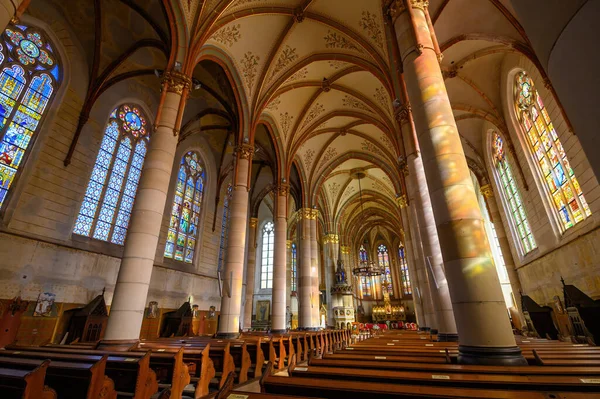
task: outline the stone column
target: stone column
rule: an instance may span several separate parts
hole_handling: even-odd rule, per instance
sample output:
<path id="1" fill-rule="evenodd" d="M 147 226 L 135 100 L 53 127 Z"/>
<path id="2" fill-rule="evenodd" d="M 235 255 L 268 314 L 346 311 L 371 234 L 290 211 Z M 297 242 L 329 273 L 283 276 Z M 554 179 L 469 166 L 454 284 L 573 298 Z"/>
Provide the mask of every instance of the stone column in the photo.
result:
<path id="1" fill-rule="evenodd" d="M 0 27 L 2 27 L 2 32 L 6 28 L 11 20 L 16 17 L 18 18 L 20 15 L 24 10 L 19 10 L 19 6 L 20 7 L 23 0 L 0 0 Z"/>
<path id="2" fill-rule="evenodd" d="M 512 290 L 515 301 L 515 305 L 519 312 L 519 314 L 522 314 L 521 303 L 517 296 L 522 290 L 519 278 L 515 269 L 515 264 L 505 230 L 501 218 L 496 200 L 493 193 L 493 188 L 489 183 L 480 187 L 480 191 L 486 201 L 499 243 Z"/>
<path id="3" fill-rule="evenodd" d="M 217 337 L 232 338 L 239 336 L 243 273 L 248 219 L 248 184 L 254 147 L 249 144 L 242 144 L 236 148 L 236 166 L 234 178 L 234 186 L 230 202 L 231 209 L 226 252 L 225 272 L 223 278 L 223 295 L 221 303 L 219 327 Z"/>
<path id="4" fill-rule="evenodd" d="M 252 316 L 253 310 L 253 300 L 255 284 L 256 249 L 256 245 L 258 218 L 252 217 L 249 220 L 248 255 L 247 260 L 246 283 L 245 299 L 244 314 L 242 326 L 243 331 L 251 329 Z"/>
<path id="5" fill-rule="evenodd" d="M 336 234 L 328 234 L 323 237 L 322 242 L 325 262 L 324 263 L 326 287 L 327 307 L 327 325 L 335 325 L 335 319 L 333 313 L 333 307 L 342 305 L 338 303 L 338 299 L 337 295 L 332 295 L 331 290 L 335 281 L 335 274 L 336 262 L 339 250 L 339 236 Z"/>
<path id="6" fill-rule="evenodd" d="M 301 208 L 300 243 L 300 257 L 299 300 L 300 309 L 299 310 L 299 327 L 302 329 L 313 329 L 314 327 L 312 316 L 312 288 L 311 255 L 310 219 L 313 210 L 309 208 Z"/>
<path id="7" fill-rule="evenodd" d="M 402 195 L 396 199 L 401 210 L 401 214 L 404 228 L 404 241 L 405 255 L 412 288 L 413 305 L 415 309 L 415 314 L 418 326 L 425 326 L 426 324 L 424 312 L 422 303 L 416 292 L 416 288 L 422 286 L 416 270 L 416 261 L 413 252 L 413 243 L 412 234 L 410 230 L 408 210 L 407 195 Z M 398 271 L 401 275 L 400 264 L 401 261 L 398 254 L 395 255 L 398 257 Z M 403 289 L 402 284 L 402 276 L 400 276 L 400 293 Z"/>
<path id="8" fill-rule="evenodd" d="M 428 1 L 424 0 L 395 0 L 389 7 L 399 45 L 409 99 L 411 103 L 420 150 L 434 213 L 459 336 L 459 364 L 527 364 L 515 341 L 506 311 L 503 297 L 484 228 L 482 215 L 479 207 L 437 57 L 425 14 Z"/>
<path id="9" fill-rule="evenodd" d="M 136 197 L 132 212 L 122 260 L 111 305 L 110 313 L 104 340 L 135 340 L 139 338 L 149 286 L 154 264 L 160 231 L 178 139 L 178 116 L 185 106 L 185 100 L 191 81 L 188 77 L 177 72 L 167 72 L 164 78 L 159 117 L 148 148 Z"/>
<path id="10" fill-rule="evenodd" d="M 309 224 L 310 230 L 311 264 L 311 280 L 312 300 L 311 315 L 312 313 L 313 327 L 318 328 L 320 325 L 320 301 L 319 278 L 319 262 L 318 258 L 319 254 L 319 250 L 317 232 L 317 227 L 318 209 L 312 209 Z"/>
<path id="11" fill-rule="evenodd" d="M 274 266 L 273 281 L 272 300 L 273 304 L 272 319 L 272 331 L 275 333 L 281 333 L 286 331 L 286 293 L 287 271 L 286 258 L 287 250 L 286 246 L 287 236 L 287 203 L 289 186 L 286 184 L 282 184 L 277 187 L 275 228 L 274 247 Z"/>

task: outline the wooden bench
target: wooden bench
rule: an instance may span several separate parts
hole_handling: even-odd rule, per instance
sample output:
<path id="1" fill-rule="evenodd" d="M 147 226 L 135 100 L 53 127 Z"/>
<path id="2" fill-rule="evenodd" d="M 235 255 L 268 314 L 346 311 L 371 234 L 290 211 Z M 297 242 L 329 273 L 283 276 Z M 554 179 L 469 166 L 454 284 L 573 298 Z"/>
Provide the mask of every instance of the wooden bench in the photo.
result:
<path id="1" fill-rule="evenodd" d="M 40 363 L 37 367 L 32 370 L 23 370 L 8 368 L 0 368 L 0 390 L 3 399 L 57 399 L 56 392 L 45 385 L 45 377 L 47 368 L 50 362 L 46 360 Z"/>
<path id="2" fill-rule="evenodd" d="M 117 399 L 117 394 L 114 388 L 114 384 L 112 380 L 104 374 L 106 364 L 107 356 L 102 356 L 98 362 L 82 363 L 58 361 L 51 362 L 46 371 L 46 384 L 56 391 L 58 399 L 96 399 L 100 398 L 107 399 Z M 0 356 L 0 368 L 34 371 L 43 361 L 36 359 L 32 359 L 4 356 Z"/>
<path id="3" fill-rule="evenodd" d="M 131 358 L 125 352 L 120 356 L 108 356 L 106 363 L 105 374 L 114 381 L 115 389 L 120 397 L 131 397 L 137 399 L 148 399 L 159 390 L 155 372 L 150 369 L 150 352 L 147 352 L 144 356 Z M 21 348 L 18 350 L 8 350 L 0 351 L 0 358 L 6 356 L 31 359 L 49 359 L 53 361 L 61 361 L 81 363 L 87 363 L 100 361 L 103 356 L 101 353 L 97 355 L 89 355 L 65 353 L 49 352 L 43 348 Z"/>

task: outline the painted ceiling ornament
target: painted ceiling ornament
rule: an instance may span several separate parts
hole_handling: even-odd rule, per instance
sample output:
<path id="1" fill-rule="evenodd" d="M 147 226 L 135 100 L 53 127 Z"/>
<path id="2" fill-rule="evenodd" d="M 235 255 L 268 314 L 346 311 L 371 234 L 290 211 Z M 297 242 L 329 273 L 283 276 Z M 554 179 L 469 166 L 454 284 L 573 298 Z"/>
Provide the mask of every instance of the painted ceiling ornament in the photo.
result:
<path id="1" fill-rule="evenodd" d="M 292 122 L 294 117 L 287 112 L 283 113 L 280 113 L 280 122 L 285 139 L 287 137 L 290 129 L 292 125 Z"/>
<path id="2" fill-rule="evenodd" d="M 219 30 L 212 36 L 213 40 L 231 47 L 241 39 L 240 24 L 231 26 L 227 26 Z"/>
<path id="3" fill-rule="evenodd" d="M 325 110 L 324 106 L 320 103 L 317 102 L 310 110 L 307 115 L 302 125 L 302 127 L 308 126 L 311 122 L 312 122 L 321 114 L 325 111 Z"/>
<path id="4" fill-rule="evenodd" d="M 295 21 L 298 23 L 302 23 L 304 20 L 305 16 L 303 7 L 297 7 L 294 11 L 293 13 Z"/>
<path id="5" fill-rule="evenodd" d="M 298 54 L 296 52 L 297 48 L 293 48 L 286 44 L 286 47 L 282 50 L 273 70 L 271 74 L 271 79 L 288 66 L 299 58 Z"/>
<path id="6" fill-rule="evenodd" d="M 368 11 L 362 11 L 362 17 L 359 23 L 362 29 L 366 31 L 369 36 L 379 47 L 384 48 L 383 39 L 383 31 L 380 26 L 378 21 L 379 19 L 376 14 L 373 14 Z"/>
<path id="7" fill-rule="evenodd" d="M 322 88 L 323 92 L 328 92 L 331 90 L 331 86 L 330 82 L 327 78 L 323 78 L 322 83 Z"/>
<path id="8" fill-rule="evenodd" d="M 260 57 L 249 51 L 244 54 L 243 60 L 242 58 L 241 63 L 242 67 L 241 69 L 243 77 L 246 83 L 247 88 L 249 93 L 251 92 L 254 85 L 254 81 L 257 75 L 258 64 Z"/>
<path id="9" fill-rule="evenodd" d="M 329 30 L 327 35 L 324 37 L 325 43 L 325 47 L 329 49 L 337 49 L 352 50 L 360 52 L 364 52 L 350 40 L 345 37 L 340 33 L 330 30 Z"/>

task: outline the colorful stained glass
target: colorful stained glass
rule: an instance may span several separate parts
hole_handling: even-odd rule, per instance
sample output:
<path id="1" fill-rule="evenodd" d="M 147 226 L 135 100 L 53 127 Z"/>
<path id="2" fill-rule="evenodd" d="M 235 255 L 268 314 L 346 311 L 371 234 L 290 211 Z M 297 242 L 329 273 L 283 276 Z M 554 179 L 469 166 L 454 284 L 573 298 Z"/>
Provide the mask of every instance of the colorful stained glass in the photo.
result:
<path id="1" fill-rule="evenodd" d="M 371 290 L 371 277 L 361 276 L 361 282 L 362 292 L 363 296 L 370 296 L 372 295 Z"/>
<path id="2" fill-rule="evenodd" d="M 498 176 L 501 183 L 500 186 L 502 193 L 510 211 L 508 215 L 513 227 L 518 232 L 518 241 L 523 254 L 526 254 L 537 247 L 529 226 L 521 199 L 506 155 L 502 137 L 498 133 L 494 132 L 492 140 L 492 150 L 495 167 Z M 546 169 L 550 174 L 545 158 L 543 158 L 543 162 L 539 162 L 542 170 Z"/>
<path id="3" fill-rule="evenodd" d="M 274 248 L 274 224 L 271 222 L 267 222 L 263 228 L 262 233 L 262 243 L 261 266 L 261 278 L 260 289 L 271 289 L 273 281 L 273 270 Z"/>
<path id="4" fill-rule="evenodd" d="M 400 264 L 400 268 L 402 280 L 402 287 L 404 295 L 412 295 L 412 286 L 409 273 L 408 267 L 408 263 L 406 257 L 405 247 L 401 244 L 399 247 L 398 252 Z"/>
<path id="5" fill-rule="evenodd" d="M 359 251 L 359 257 L 361 262 L 366 262 L 368 261 L 368 257 L 366 249 L 365 250 L 364 245 L 361 244 Z"/>
<path id="6" fill-rule="evenodd" d="M 203 167 L 199 164 L 199 156 L 197 152 L 191 151 L 183 156 L 181 162 L 177 179 L 166 244 L 164 253 L 164 257 L 187 263 L 192 263 L 194 258 L 202 202 L 205 174 Z M 142 137 L 142 127 L 137 132 Z M 121 119 L 126 121 L 126 112 Z"/>
<path id="7" fill-rule="evenodd" d="M 43 114 L 48 105 L 57 86 L 58 74 L 50 76 L 46 64 L 41 64 L 37 62 L 43 51 L 50 60 L 53 53 L 52 47 L 41 34 L 24 25 L 10 25 L 4 32 L 0 49 L 0 204 L 1 208 L 4 204 L 10 188 L 18 174 L 19 169 L 26 157 L 29 146 L 32 141 L 37 130 Z M 58 65 L 52 67 L 58 71 Z"/>
<path id="8" fill-rule="evenodd" d="M 73 232 L 76 234 L 86 236 L 120 245 L 124 244 L 133 205 L 148 143 L 148 137 L 135 136 L 128 130 L 124 128 L 124 122 L 116 116 L 118 112 L 126 107 L 130 110 L 134 109 L 140 112 L 137 107 L 130 105 L 122 105 L 112 112 L 104 134 L 81 208 Z"/>
<path id="9" fill-rule="evenodd" d="M 389 295 L 393 295 L 393 287 L 391 271 L 389 259 L 389 254 L 386 246 L 382 244 L 378 246 L 378 258 L 379 266 L 384 269 L 384 280 L 385 284 L 384 284 L 383 288 L 386 289 Z"/>
<path id="10" fill-rule="evenodd" d="M 515 81 L 515 106 L 518 118 L 529 140 L 530 147 L 538 163 L 540 172 L 546 184 L 547 190 L 555 207 L 556 217 L 560 224 L 563 231 L 584 220 L 592 214 L 579 188 L 579 184 L 572 169 L 569 164 L 567 157 L 561 142 L 554 128 L 550 117 L 539 94 L 535 88 L 533 81 L 524 70 L 517 74 Z"/>

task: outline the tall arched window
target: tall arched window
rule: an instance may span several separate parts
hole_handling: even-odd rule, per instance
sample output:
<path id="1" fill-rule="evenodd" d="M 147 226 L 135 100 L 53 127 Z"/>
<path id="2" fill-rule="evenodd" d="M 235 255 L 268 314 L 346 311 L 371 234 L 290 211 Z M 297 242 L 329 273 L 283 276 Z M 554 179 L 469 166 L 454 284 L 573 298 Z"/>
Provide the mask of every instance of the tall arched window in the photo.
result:
<path id="1" fill-rule="evenodd" d="M 9 190 L 27 156 L 30 145 L 34 139 L 42 118 L 52 99 L 61 78 L 59 63 L 52 46 L 44 35 L 35 29 L 21 24 L 15 25 L 9 24 L 0 40 L 0 196 L 0 208 L 4 205 Z"/>
<path id="2" fill-rule="evenodd" d="M 297 291 L 297 248 L 295 243 L 291 243 L 291 289 L 292 293 L 296 293 Z"/>
<path id="3" fill-rule="evenodd" d="M 378 248 L 378 256 L 379 266 L 384 268 L 385 280 L 387 284 L 386 288 L 389 295 L 393 295 L 393 288 L 391 272 L 388 251 L 386 245 L 380 244 Z"/>
<path id="4" fill-rule="evenodd" d="M 364 245 L 361 244 L 360 248 L 359 249 L 359 256 L 360 262 L 366 262 L 368 261 L 368 257 L 366 249 L 365 250 Z"/>
<path id="5" fill-rule="evenodd" d="M 261 268 L 261 278 L 260 289 L 272 289 L 273 271 L 274 243 L 274 225 L 272 222 L 268 222 L 263 228 L 262 237 L 262 245 Z"/>
<path id="6" fill-rule="evenodd" d="M 230 183 L 227 188 L 226 194 L 224 199 L 222 221 L 220 242 L 220 246 L 218 264 L 218 271 L 222 270 L 224 263 L 226 246 L 227 242 L 228 232 L 228 224 L 230 213 L 229 202 L 231 198 L 233 186 Z"/>
<path id="7" fill-rule="evenodd" d="M 361 276 L 360 279 L 361 283 L 361 287 L 363 296 L 371 296 L 371 278 L 369 277 Z M 361 263 L 365 262 L 364 263 L 368 262 L 368 255 L 364 245 L 361 244 L 360 248 L 359 249 L 359 262 Z"/>
<path id="8" fill-rule="evenodd" d="M 149 136 L 146 126 L 146 119 L 141 111 L 135 105 L 121 105 L 111 113 L 80 210 L 73 232 L 76 234 L 114 243 L 120 245 L 124 244 L 131 212 L 148 144 Z"/>
<path id="9" fill-rule="evenodd" d="M 400 268 L 402 279 L 402 287 L 404 295 L 412 295 L 412 287 L 409 274 L 405 247 L 401 244 L 400 244 L 398 253 L 400 262 Z"/>
<path id="10" fill-rule="evenodd" d="M 193 262 L 198 232 L 205 179 L 205 172 L 203 167 L 200 162 L 200 158 L 198 153 L 194 151 L 190 151 L 183 156 L 180 165 L 170 220 L 165 250 L 164 254 L 165 258 L 170 258 L 187 263 Z"/>
<path id="11" fill-rule="evenodd" d="M 503 196 L 507 205 L 510 210 L 509 218 L 519 238 L 518 242 L 523 254 L 526 254 L 537 247 L 537 246 L 529 225 L 517 186 L 513 177 L 512 171 L 506 155 L 503 140 L 498 133 L 494 132 L 492 139 L 492 147 L 494 163 Z"/>
<path id="12" fill-rule="evenodd" d="M 526 134 L 531 153 L 537 164 L 553 203 L 563 231 L 582 221 L 592 214 L 580 188 L 578 181 L 570 165 L 565 152 L 547 111 L 531 79 L 525 71 L 516 74 L 514 90 L 516 112 L 520 123 Z"/>

